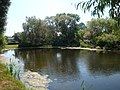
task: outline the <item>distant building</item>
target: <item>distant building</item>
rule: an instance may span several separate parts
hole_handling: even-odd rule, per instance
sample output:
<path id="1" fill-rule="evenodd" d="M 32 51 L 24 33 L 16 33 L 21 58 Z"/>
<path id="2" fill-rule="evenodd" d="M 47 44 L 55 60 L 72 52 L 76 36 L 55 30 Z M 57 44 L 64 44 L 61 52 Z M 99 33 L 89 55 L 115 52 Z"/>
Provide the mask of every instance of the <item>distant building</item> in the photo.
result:
<path id="1" fill-rule="evenodd" d="M 19 43 L 15 41 L 13 36 L 6 36 L 7 44 L 17 44 Z"/>

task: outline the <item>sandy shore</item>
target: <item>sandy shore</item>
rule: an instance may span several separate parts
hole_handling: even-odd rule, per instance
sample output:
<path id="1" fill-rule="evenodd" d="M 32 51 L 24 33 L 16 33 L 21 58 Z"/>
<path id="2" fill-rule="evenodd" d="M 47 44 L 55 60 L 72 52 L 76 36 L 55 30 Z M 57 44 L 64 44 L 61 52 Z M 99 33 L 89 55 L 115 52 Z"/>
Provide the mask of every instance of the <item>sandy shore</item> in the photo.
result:
<path id="1" fill-rule="evenodd" d="M 25 48 L 30 49 L 74 49 L 83 50 L 96 51 L 105 51 L 102 49 L 91 48 L 87 48 L 77 47 L 28 47 L 24 48 L 18 48 L 21 49 L 27 49 Z"/>
<path id="2" fill-rule="evenodd" d="M 61 49 L 74 49 L 83 50 L 96 51 L 104 51 L 101 49 L 90 48 L 86 48 L 76 47 L 58 47 Z"/>

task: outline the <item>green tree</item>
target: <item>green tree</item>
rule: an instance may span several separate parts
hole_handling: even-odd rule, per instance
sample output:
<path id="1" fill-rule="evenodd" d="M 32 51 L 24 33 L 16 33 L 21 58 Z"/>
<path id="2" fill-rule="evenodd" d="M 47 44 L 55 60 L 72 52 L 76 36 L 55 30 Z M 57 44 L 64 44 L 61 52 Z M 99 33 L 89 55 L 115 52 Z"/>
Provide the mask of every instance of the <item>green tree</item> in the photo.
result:
<path id="1" fill-rule="evenodd" d="M 77 22 L 79 22 L 80 18 L 78 15 L 74 14 L 69 14 L 61 13 L 63 14 L 58 14 L 55 16 L 50 17 L 46 19 L 46 23 L 47 22 L 49 27 L 52 29 L 53 35 L 54 36 L 52 42 L 53 40 L 53 45 L 56 46 L 75 46 L 79 45 L 79 42 L 76 36 L 77 31 L 79 30 L 79 26 L 78 26 Z"/>
<path id="2" fill-rule="evenodd" d="M 119 46 L 119 42 L 118 37 L 119 39 L 119 34 L 118 34 L 120 30 L 116 27 L 117 25 L 117 21 L 113 20 L 115 19 L 110 19 L 106 18 L 106 19 L 99 18 L 97 19 L 91 19 L 91 21 L 88 21 L 87 24 L 87 28 L 85 28 L 85 29 L 78 32 L 78 36 L 80 37 L 82 41 L 81 42 L 81 46 L 88 47 L 95 47 L 97 46 L 111 48 L 114 42 L 115 45 L 114 46 Z M 106 42 L 104 41 L 103 40 L 103 39 L 107 41 Z M 110 41 L 106 39 L 111 39 Z M 116 39 L 117 41 L 114 40 Z M 119 47 L 115 47 L 117 48 Z"/>
<path id="3" fill-rule="evenodd" d="M 99 18 L 97 19 L 90 19 L 92 20 L 87 22 L 87 27 L 89 31 L 90 31 L 92 35 L 98 36 L 102 34 L 103 33 L 112 33 L 112 31 L 117 29 L 116 25 L 117 27 L 117 22 L 115 20 L 106 18 L 107 19 L 100 18 L 102 19 Z"/>
<path id="4" fill-rule="evenodd" d="M 112 34 L 102 34 L 102 35 L 97 37 L 97 45 L 99 45 L 102 49 L 104 47 L 106 49 L 113 49 L 117 48 L 117 43 L 118 39 L 117 36 L 116 36 Z"/>
<path id="5" fill-rule="evenodd" d="M 21 32 L 18 32 L 13 35 L 14 40 L 20 43 L 21 43 Z"/>
<path id="6" fill-rule="evenodd" d="M 55 16 L 50 16 L 52 17 L 46 17 L 44 20 L 44 22 L 47 26 L 50 33 L 49 34 L 49 44 L 52 45 L 54 41 L 54 40 L 57 35 L 56 33 L 60 31 L 58 30 L 57 29 L 57 25 L 58 27 L 56 20 L 55 21 Z"/>
<path id="7" fill-rule="evenodd" d="M 8 8 L 10 5 L 10 0 L 0 0 L 0 49 L 5 43 L 5 39 L 3 35 L 5 30 L 6 21 L 7 11 L 8 13 Z"/>
<path id="8" fill-rule="evenodd" d="M 116 28 L 117 22 L 115 20 L 111 19 L 93 19 L 87 23 L 88 28 L 86 28 L 90 31 L 91 35 L 91 39 L 90 37 L 91 42 L 95 45 L 96 37 L 97 37 L 103 34 L 104 33 L 111 34 L 113 30 L 114 30 L 118 29 Z"/>
<path id="9" fill-rule="evenodd" d="M 87 28 L 85 24 L 82 22 L 79 24 L 80 29 L 83 30 L 86 28 Z"/>
<path id="10" fill-rule="evenodd" d="M 36 18 L 37 17 L 26 17 L 26 21 L 27 22 L 23 23 L 23 28 L 24 30 L 21 34 L 21 45 L 24 46 L 39 46 L 47 44 L 49 40 L 49 31 L 47 26 L 44 22 L 44 21 L 41 20 Z"/>
<path id="11" fill-rule="evenodd" d="M 2 34 L 0 34 L 0 50 L 3 48 L 6 43 L 6 39 L 4 35 Z"/>
<path id="12" fill-rule="evenodd" d="M 106 7 L 109 7 L 109 16 L 114 19 L 118 21 L 118 25 L 120 21 L 120 0 L 87 0 L 89 1 L 85 1 L 78 3 L 77 8 L 80 6 L 84 11 L 85 13 L 88 9 L 89 12 L 91 9 L 91 15 L 96 16 L 94 15 L 98 15 L 98 17 L 101 17 L 101 15 L 104 15 L 104 11 Z"/>

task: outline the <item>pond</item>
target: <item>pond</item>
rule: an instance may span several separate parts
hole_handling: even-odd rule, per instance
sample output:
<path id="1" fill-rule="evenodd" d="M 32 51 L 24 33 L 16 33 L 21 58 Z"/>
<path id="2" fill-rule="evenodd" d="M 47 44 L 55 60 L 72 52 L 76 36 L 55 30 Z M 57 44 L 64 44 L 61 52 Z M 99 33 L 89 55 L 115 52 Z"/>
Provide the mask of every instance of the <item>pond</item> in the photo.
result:
<path id="1" fill-rule="evenodd" d="M 94 52 L 82 50 L 71 50 L 63 49 L 65 50 L 57 49 L 20 49 L 22 50 L 17 49 L 15 50 L 11 50 L 4 52 L 3 56 L 5 56 L 19 62 L 19 63 L 16 64 L 20 64 L 20 67 L 22 71 L 27 70 L 29 70 L 37 72 L 41 74 L 49 75 L 49 78 L 54 81 L 49 85 L 49 90 L 82 90 L 81 87 L 81 83 L 84 81 L 85 90 L 88 90 L 90 87 L 90 90 L 120 90 L 120 55 L 119 53 L 105 52 L 107 53 L 99 52 Z"/>

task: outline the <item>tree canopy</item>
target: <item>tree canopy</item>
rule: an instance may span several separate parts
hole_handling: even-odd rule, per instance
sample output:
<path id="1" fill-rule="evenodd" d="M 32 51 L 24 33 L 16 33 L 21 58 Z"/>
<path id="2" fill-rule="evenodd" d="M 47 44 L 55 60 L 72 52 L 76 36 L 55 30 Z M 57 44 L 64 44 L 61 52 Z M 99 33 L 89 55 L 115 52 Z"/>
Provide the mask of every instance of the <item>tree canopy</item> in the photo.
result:
<path id="1" fill-rule="evenodd" d="M 39 19 L 35 17 L 27 17 L 25 22 L 23 23 L 23 27 L 24 31 L 20 33 L 16 33 L 14 36 L 15 40 L 17 40 L 18 41 L 20 46 L 24 47 L 33 46 L 31 47 L 51 45 L 52 46 L 59 46 L 72 47 L 77 46 L 93 48 L 99 48 L 112 49 L 116 49 L 120 50 L 120 28 L 117 28 L 117 21 L 113 19 L 108 18 L 102 19 L 104 18 L 92 19 L 86 23 L 88 24 L 86 26 L 84 23 L 80 22 L 80 18 L 78 15 L 74 14 L 68 14 L 63 13 L 59 14 L 55 14 L 57 15 L 55 16 L 46 17 L 44 20 Z"/>
<path id="2" fill-rule="evenodd" d="M 84 11 L 85 13 L 88 9 L 89 12 L 91 9 L 91 15 L 96 16 L 94 15 L 98 15 L 98 17 L 101 17 L 101 15 L 104 15 L 104 11 L 106 7 L 109 7 L 109 16 L 114 19 L 118 21 L 118 26 L 120 23 L 120 0 L 90 0 L 86 1 L 83 1 L 79 3 L 78 2 L 77 8 L 80 6 Z"/>
<path id="3" fill-rule="evenodd" d="M 35 17 L 28 17 L 26 18 L 26 22 L 23 23 L 23 30 L 25 30 L 21 33 L 18 33 L 14 35 L 16 40 L 20 43 L 20 46 L 41 46 L 45 45 L 60 46 L 79 46 L 79 41 L 76 35 L 78 30 L 79 30 L 79 23 L 78 25 L 80 18 L 78 15 L 74 14 L 68 14 L 62 13 L 60 14 L 56 14 L 56 16 L 46 17 L 44 20 L 38 19 Z M 80 28 L 85 28 L 84 23 L 82 23 L 82 27 Z"/>
<path id="4" fill-rule="evenodd" d="M 94 48 L 98 46 L 101 48 L 110 49 L 118 49 L 120 48 L 119 44 L 120 46 L 120 37 L 119 32 L 120 34 L 120 28 L 115 27 L 117 26 L 117 21 L 113 20 L 115 19 L 110 19 L 106 18 L 106 19 L 101 18 L 101 19 L 99 18 L 97 19 L 92 19 L 92 20 L 87 22 L 87 28 L 84 28 L 84 30 L 80 30 L 78 31 L 78 35 L 80 39 L 80 46 L 84 47 L 88 47 L 93 48 L 94 46 Z"/>
<path id="5" fill-rule="evenodd" d="M 48 35 L 49 31 L 46 24 L 40 19 L 35 18 L 37 17 L 26 17 L 26 22 L 24 23 L 23 24 L 24 33 L 23 31 L 20 36 L 18 33 L 19 38 L 18 36 L 19 41 L 22 46 L 38 46 L 45 45 L 49 40 L 49 33 Z"/>
<path id="6" fill-rule="evenodd" d="M 5 31 L 6 19 L 7 14 L 9 6 L 10 6 L 10 0 L 0 0 L 0 47 L 2 47 L 4 45 L 5 41 L 5 39 L 3 35 L 4 31 Z"/>
<path id="7" fill-rule="evenodd" d="M 75 33 L 76 34 L 79 29 L 78 26 L 77 21 L 78 23 L 80 19 L 79 15 L 75 14 L 71 14 L 67 13 L 69 14 L 61 13 L 63 14 L 57 14 L 56 16 L 48 17 L 44 20 L 47 22 L 47 23 L 50 28 L 52 25 L 53 29 L 52 27 L 53 37 L 54 35 L 53 39 L 52 44 L 54 46 L 74 46 L 79 45 L 79 41 L 78 43 Z"/>

